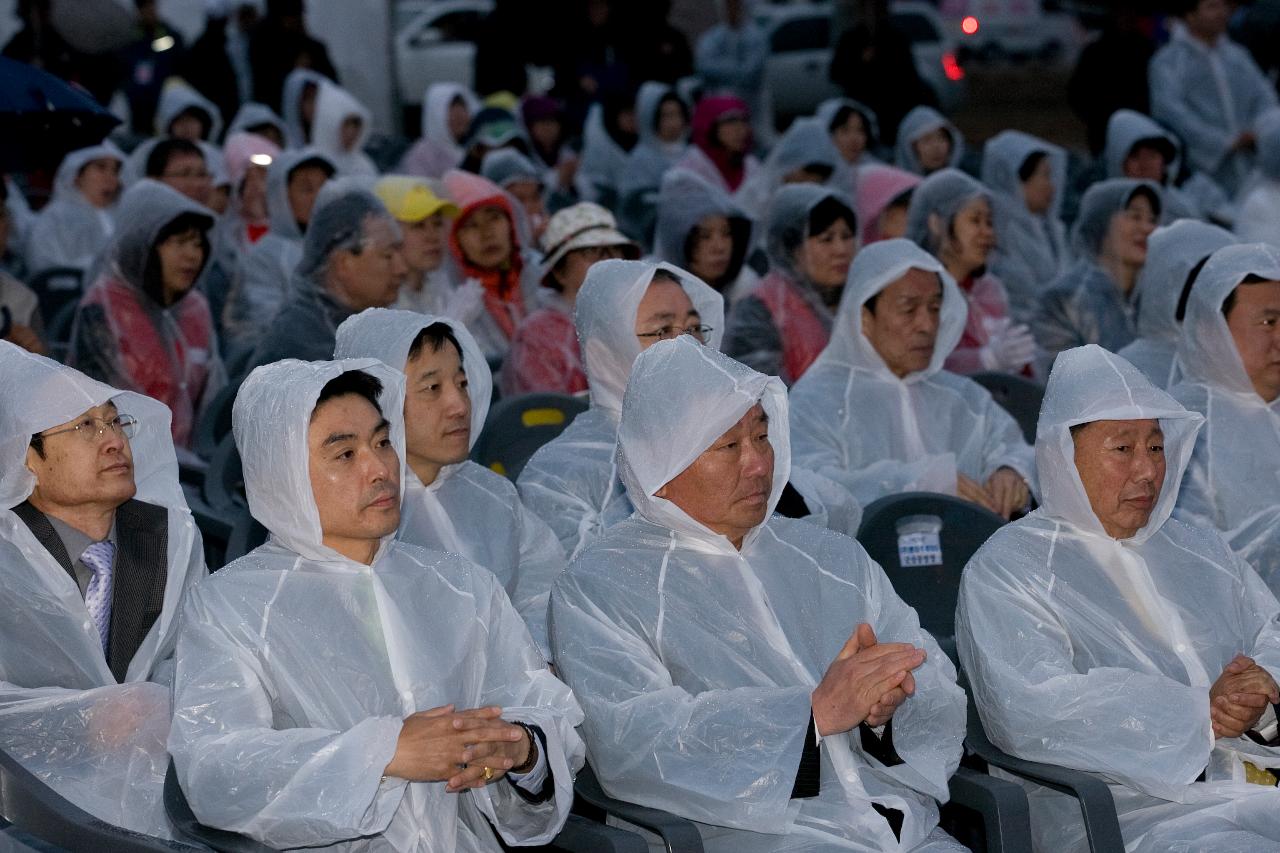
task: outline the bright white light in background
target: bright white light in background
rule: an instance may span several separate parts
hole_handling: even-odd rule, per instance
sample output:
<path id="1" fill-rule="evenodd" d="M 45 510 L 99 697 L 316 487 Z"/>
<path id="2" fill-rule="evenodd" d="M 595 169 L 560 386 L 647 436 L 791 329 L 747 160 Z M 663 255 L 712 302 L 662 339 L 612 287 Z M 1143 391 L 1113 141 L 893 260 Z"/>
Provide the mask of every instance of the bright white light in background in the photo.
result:
<path id="1" fill-rule="evenodd" d="M 172 36 L 166 35 L 153 40 L 151 44 L 152 50 L 157 53 L 166 51 L 174 47 L 176 41 Z"/>
<path id="2" fill-rule="evenodd" d="M 960 66 L 954 54 L 950 53 L 946 53 L 942 56 L 941 63 L 943 67 L 944 74 L 950 81 L 957 82 L 964 79 L 965 75 L 964 69 Z"/>
<path id="3" fill-rule="evenodd" d="M 963 18 L 961 22 L 961 29 L 964 34 L 969 35 L 974 35 L 980 30 L 980 23 L 977 17 L 970 15 Z"/>
<path id="4" fill-rule="evenodd" d="M 271 165 L 273 159 L 270 155 L 261 153 L 259 154 L 255 154 L 250 157 L 250 162 L 255 165 L 265 167 Z"/>

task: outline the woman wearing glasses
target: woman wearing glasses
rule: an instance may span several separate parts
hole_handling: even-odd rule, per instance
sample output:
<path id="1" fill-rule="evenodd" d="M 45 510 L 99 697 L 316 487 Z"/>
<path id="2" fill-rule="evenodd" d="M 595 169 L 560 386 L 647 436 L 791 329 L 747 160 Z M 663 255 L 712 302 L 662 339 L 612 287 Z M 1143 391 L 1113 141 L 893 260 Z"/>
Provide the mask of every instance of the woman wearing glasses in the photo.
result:
<path id="1" fill-rule="evenodd" d="M 176 446 L 189 447 L 201 407 L 225 382 L 208 301 L 194 286 L 209 258 L 209 232 L 215 222 L 212 213 L 166 185 L 145 179 L 129 189 L 122 200 L 117 235 L 102 275 L 88 290 L 77 311 L 68 363 L 92 377 L 116 387 L 139 392 L 165 403 L 173 412 L 172 433 Z"/>

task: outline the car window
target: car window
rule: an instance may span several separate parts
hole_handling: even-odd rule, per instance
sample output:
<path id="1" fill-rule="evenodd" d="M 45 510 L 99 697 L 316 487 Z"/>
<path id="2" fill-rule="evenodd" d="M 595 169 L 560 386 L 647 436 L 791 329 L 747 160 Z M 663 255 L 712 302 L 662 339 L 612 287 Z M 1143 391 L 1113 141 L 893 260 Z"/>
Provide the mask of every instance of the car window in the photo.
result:
<path id="1" fill-rule="evenodd" d="M 771 35 L 771 48 L 773 53 L 824 50 L 830 48 L 830 18 L 826 15 L 795 18 L 782 23 Z"/>
<path id="2" fill-rule="evenodd" d="M 935 43 L 941 41 L 940 36 L 933 24 L 926 16 L 920 14 L 897 12 L 890 15 L 890 25 L 909 40 L 912 44 L 919 43 Z"/>

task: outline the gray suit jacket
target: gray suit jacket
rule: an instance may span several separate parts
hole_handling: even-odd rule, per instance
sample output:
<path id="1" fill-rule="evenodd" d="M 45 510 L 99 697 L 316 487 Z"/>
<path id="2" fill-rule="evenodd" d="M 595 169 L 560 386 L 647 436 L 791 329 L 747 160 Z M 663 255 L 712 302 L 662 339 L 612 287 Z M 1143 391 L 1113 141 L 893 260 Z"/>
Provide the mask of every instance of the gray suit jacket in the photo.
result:
<path id="1" fill-rule="evenodd" d="M 109 668 L 118 682 L 124 682 L 130 662 L 162 610 L 168 572 L 167 554 L 168 512 L 165 508 L 136 500 L 129 500 L 117 509 L 116 522 L 117 548 L 113 581 L 111 618 L 107 654 Z M 37 539 L 75 581 L 74 570 L 66 550 L 48 518 L 26 501 L 12 508 Z"/>

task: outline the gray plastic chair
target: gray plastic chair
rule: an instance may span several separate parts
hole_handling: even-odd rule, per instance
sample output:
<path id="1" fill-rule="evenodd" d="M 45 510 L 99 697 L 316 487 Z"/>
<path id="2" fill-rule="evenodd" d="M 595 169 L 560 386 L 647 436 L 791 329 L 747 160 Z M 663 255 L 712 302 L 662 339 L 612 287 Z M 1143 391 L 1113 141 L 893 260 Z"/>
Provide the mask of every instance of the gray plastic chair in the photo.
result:
<path id="1" fill-rule="evenodd" d="M 981 372 L 968 377 L 988 390 L 997 403 L 1014 417 L 1029 444 L 1034 445 L 1040 409 L 1045 391 L 1044 387 L 1035 381 L 1022 376 L 998 372 Z"/>
<path id="2" fill-rule="evenodd" d="M 470 459 L 515 481 L 525 464 L 538 449 L 561 433 L 577 415 L 588 408 L 587 398 L 551 393 L 534 393 L 501 398 L 490 410 L 483 429 L 472 450 Z"/>
<path id="3" fill-rule="evenodd" d="M 200 849 L 184 843 L 170 841 L 120 828 L 92 816 L 53 790 L 6 752 L 0 750 L 0 818 L 40 841 L 73 851 L 113 851 L 117 853 L 171 853 L 175 851 L 195 851 Z"/>

